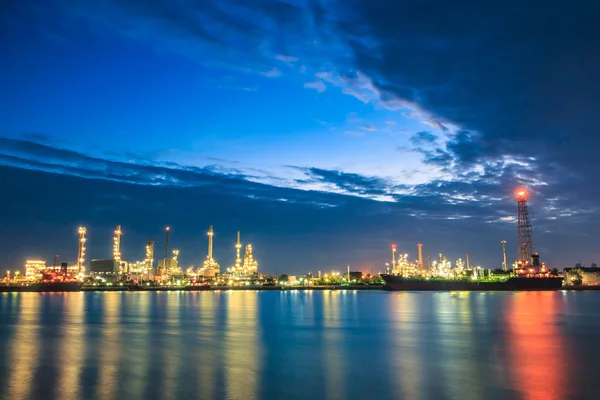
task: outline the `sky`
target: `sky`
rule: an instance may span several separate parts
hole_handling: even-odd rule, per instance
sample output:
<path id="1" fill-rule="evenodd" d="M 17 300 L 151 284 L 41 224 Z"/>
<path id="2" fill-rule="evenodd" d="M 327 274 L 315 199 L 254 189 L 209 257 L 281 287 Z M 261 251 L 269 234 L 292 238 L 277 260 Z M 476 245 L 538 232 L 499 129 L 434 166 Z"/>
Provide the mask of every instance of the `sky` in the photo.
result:
<path id="1" fill-rule="evenodd" d="M 77 250 L 77 226 L 87 226 L 89 258 L 110 258 L 114 226 L 123 225 L 122 253 L 129 262 L 144 258 L 145 242 L 155 239 L 158 255 L 163 251 L 165 226 L 172 226 L 171 243 L 185 266 L 201 263 L 207 252 L 206 233 L 210 224 L 215 228 L 215 258 L 224 268 L 234 263 L 236 230 L 241 230 L 243 244 L 252 243 L 262 271 L 300 273 L 347 268 L 380 271 L 391 258 L 391 243 L 416 259 L 416 242 L 435 260 L 441 252 L 453 261 L 469 254 L 472 263 L 492 269 L 502 264 L 501 240 L 507 240 L 509 260 L 517 259 L 516 189 L 527 188 L 536 248 L 550 268 L 598 262 L 600 143 L 596 119 L 600 104 L 600 28 L 596 20 L 600 7 L 598 2 L 487 1 L 281 0 L 154 0 L 102 1 L 88 0 L 32 2 L 4 0 L 0 10 L 0 269 L 16 269 L 33 257 L 74 262 Z"/>

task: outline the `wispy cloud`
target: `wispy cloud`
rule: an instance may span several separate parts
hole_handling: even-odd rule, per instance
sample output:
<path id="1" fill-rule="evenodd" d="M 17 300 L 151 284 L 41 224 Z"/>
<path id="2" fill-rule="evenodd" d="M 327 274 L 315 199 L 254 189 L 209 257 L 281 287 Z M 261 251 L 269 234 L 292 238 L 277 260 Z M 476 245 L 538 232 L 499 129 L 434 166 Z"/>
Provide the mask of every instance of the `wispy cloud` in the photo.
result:
<path id="1" fill-rule="evenodd" d="M 323 93 L 326 89 L 327 88 L 325 84 L 321 81 L 315 81 L 313 82 L 308 82 L 304 84 L 305 89 L 306 88 L 309 88 L 317 90 L 319 93 Z"/>
<path id="2" fill-rule="evenodd" d="M 278 55 L 275 56 L 275 58 L 285 63 L 291 64 L 297 62 L 298 60 L 298 58 L 296 57 L 278 54 Z"/>
<path id="3" fill-rule="evenodd" d="M 279 69 L 275 68 L 273 68 L 263 73 L 264 76 L 269 77 L 279 77 L 283 74 L 282 73 Z"/>

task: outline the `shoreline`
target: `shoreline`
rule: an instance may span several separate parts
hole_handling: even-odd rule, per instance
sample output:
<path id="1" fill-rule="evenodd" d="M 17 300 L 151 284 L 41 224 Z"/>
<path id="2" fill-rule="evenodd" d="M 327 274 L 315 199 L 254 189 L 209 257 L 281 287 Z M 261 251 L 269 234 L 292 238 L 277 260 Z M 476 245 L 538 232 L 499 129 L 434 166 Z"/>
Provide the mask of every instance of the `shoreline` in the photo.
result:
<path id="1" fill-rule="evenodd" d="M 311 290 L 384 290 L 382 285 L 358 285 L 344 286 L 331 285 L 327 286 L 305 286 L 293 287 L 271 286 L 216 286 L 199 288 L 187 287 L 152 287 L 136 289 L 130 289 L 126 286 L 108 287 L 102 287 L 86 286 L 82 287 L 80 291 L 85 292 L 114 292 L 118 291 L 139 292 L 174 291 L 198 292 L 199 291 L 286 291 L 291 291 L 298 290 L 302 291 Z"/>
<path id="2" fill-rule="evenodd" d="M 126 286 L 85 286 L 77 291 L 47 291 L 49 292 L 25 290 L 21 287 L 0 287 L 0 293 L 22 293 L 26 292 L 39 293 L 55 293 L 78 292 L 174 292 L 179 291 L 183 292 L 224 291 L 277 291 L 281 292 L 298 291 L 342 291 L 346 290 L 369 291 L 404 292 L 418 292 L 422 290 L 393 290 L 387 289 L 382 285 L 356 285 L 346 286 L 332 285 L 320 286 L 297 286 L 293 287 L 271 286 L 224 286 L 202 287 L 153 287 L 132 289 Z M 600 291 L 600 285 L 598 286 L 566 286 L 554 291 L 571 291 L 575 292 L 594 291 Z M 442 290 L 432 290 L 438 292 L 453 292 L 462 290 Z M 485 292 L 488 290 L 466 290 L 470 292 Z M 511 290 L 514 292 L 519 290 Z"/>

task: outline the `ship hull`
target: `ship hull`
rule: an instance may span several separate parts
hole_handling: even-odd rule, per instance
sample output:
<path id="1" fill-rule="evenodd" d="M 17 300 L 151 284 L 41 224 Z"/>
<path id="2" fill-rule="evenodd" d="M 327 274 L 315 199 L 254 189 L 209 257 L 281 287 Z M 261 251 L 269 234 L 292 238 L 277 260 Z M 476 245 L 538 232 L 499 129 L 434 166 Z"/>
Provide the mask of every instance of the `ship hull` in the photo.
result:
<path id="1" fill-rule="evenodd" d="M 80 291 L 83 284 L 82 282 L 38 282 L 33 284 L 25 285 L 20 285 L 0 286 L 0 292 L 76 292 Z"/>
<path id="2" fill-rule="evenodd" d="M 465 281 L 453 280 L 420 280 L 408 279 L 398 276 L 384 274 L 380 276 L 385 282 L 383 289 L 395 291 L 549 291 L 562 289 L 563 278 L 511 278 L 502 282 Z"/>

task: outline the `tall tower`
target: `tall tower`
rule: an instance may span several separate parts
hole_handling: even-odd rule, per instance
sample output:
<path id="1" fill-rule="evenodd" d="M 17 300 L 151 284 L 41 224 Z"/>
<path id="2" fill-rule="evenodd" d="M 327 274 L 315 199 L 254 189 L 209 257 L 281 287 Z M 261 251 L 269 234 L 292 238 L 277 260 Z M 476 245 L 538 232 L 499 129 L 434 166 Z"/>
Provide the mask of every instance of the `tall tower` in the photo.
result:
<path id="1" fill-rule="evenodd" d="M 220 273 L 220 267 L 218 263 L 213 259 L 213 239 L 214 235 L 213 226 L 210 224 L 208 234 L 207 232 L 208 238 L 208 253 L 206 259 L 203 264 L 203 273 L 205 277 L 210 276 L 215 276 L 215 274 Z"/>
<path id="2" fill-rule="evenodd" d="M 82 269 L 84 265 L 85 258 L 85 254 L 86 246 L 85 248 L 86 238 L 86 228 L 82 226 L 78 228 L 79 240 L 77 266 L 78 273 L 84 272 L 82 270 Z"/>
<path id="3" fill-rule="evenodd" d="M 117 225 L 115 232 L 114 230 L 113 247 L 113 258 L 115 262 L 121 262 L 120 242 L 122 233 L 121 226 Z"/>
<path id="4" fill-rule="evenodd" d="M 254 273 L 257 273 L 258 265 L 257 261 L 254 259 L 252 245 L 248 244 L 245 249 L 244 261 L 243 266 L 244 274 L 246 275 L 250 275 Z"/>
<path id="5" fill-rule="evenodd" d="M 506 241 L 504 240 L 501 241 L 503 252 L 503 261 L 502 270 L 507 271 L 508 267 L 507 264 L 506 245 Z"/>
<path id="6" fill-rule="evenodd" d="M 420 243 L 417 244 L 418 252 L 418 267 L 419 269 L 423 269 L 424 267 L 424 262 L 422 249 L 423 245 Z"/>
<path id="7" fill-rule="evenodd" d="M 239 230 L 237 233 L 237 241 L 235 246 L 236 250 L 236 256 L 234 268 L 236 272 L 240 272 L 240 271 L 242 267 L 241 250 L 242 246 L 241 241 L 241 235 Z"/>
<path id="8" fill-rule="evenodd" d="M 208 252 L 207 259 L 212 260 L 213 258 L 213 235 L 214 237 L 213 227 L 211 224 L 209 227 L 209 230 L 207 234 L 208 236 Z"/>
<path id="9" fill-rule="evenodd" d="M 168 248 L 169 246 L 169 239 L 170 227 L 167 226 L 165 232 L 165 259 L 169 258 Z"/>
<path id="10" fill-rule="evenodd" d="M 170 267 L 173 269 L 174 269 L 178 268 L 178 264 L 179 250 L 175 249 L 173 251 L 173 256 L 172 258 Z"/>
<path id="11" fill-rule="evenodd" d="M 146 246 L 145 266 L 149 274 L 152 271 L 153 267 L 154 247 L 154 241 L 149 241 Z"/>
<path id="12" fill-rule="evenodd" d="M 392 261 L 391 265 L 392 273 L 395 273 L 396 271 L 396 261 L 395 256 L 396 248 L 397 248 L 396 244 L 392 244 L 391 248 L 392 250 Z"/>
<path id="13" fill-rule="evenodd" d="M 526 191 L 521 190 L 517 192 L 518 212 L 518 253 L 517 262 L 521 269 L 531 265 L 535 267 L 539 265 L 539 257 L 535 251 L 535 247 L 532 232 L 532 228 L 527 205 Z"/>

